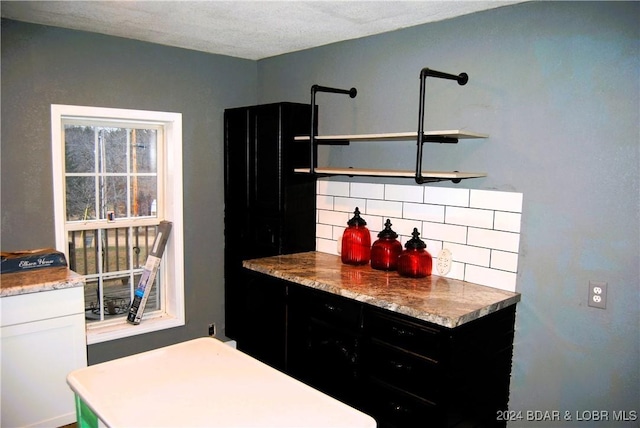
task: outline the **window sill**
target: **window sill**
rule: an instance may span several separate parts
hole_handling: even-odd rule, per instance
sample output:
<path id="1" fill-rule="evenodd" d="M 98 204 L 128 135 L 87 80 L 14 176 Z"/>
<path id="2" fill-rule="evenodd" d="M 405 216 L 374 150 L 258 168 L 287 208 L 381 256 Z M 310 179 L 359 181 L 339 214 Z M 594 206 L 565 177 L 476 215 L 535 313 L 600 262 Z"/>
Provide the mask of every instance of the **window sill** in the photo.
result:
<path id="1" fill-rule="evenodd" d="M 132 336 L 163 330 L 185 325 L 184 319 L 177 318 L 166 314 L 144 320 L 138 325 L 134 325 L 127 322 L 126 317 L 114 324 L 95 326 L 87 325 L 86 332 L 87 345 L 95 344 Z"/>

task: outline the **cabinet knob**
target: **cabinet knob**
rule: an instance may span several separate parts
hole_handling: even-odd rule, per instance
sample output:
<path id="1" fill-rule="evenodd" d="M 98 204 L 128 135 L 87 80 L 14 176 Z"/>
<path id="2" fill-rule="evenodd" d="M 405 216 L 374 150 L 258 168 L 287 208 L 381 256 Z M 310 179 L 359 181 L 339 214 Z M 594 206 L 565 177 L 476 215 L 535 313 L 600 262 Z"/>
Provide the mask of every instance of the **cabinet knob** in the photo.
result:
<path id="1" fill-rule="evenodd" d="M 392 330 L 397 336 L 402 337 L 412 337 L 414 336 L 414 332 L 410 330 L 405 330 L 405 329 L 394 326 L 392 326 Z"/>
<path id="2" fill-rule="evenodd" d="M 392 367 L 394 369 L 398 371 L 411 372 L 412 370 L 412 366 L 408 364 L 406 364 L 392 360 L 390 360 L 389 363 Z"/>
<path id="3" fill-rule="evenodd" d="M 403 405 L 395 402 L 388 402 L 389 406 L 392 412 L 396 414 L 401 414 L 405 415 L 411 413 L 410 409 Z"/>
<path id="4" fill-rule="evenodd" d="M 333 313 L 338 312 L 342 309 L 336 306 L 326 303 L 323 305 L 326 310 Z"/>

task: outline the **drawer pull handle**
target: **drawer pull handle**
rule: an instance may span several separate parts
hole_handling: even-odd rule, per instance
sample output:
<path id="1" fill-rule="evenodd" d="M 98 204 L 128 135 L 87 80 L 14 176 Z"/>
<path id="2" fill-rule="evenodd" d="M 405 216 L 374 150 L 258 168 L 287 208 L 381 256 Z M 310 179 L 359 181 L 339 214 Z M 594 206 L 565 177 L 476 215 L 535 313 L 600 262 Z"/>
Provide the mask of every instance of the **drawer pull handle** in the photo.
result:
<path id="1" fill-rule="evenodd" d="M 393 332 L 396 333 L 397 336 L 404 337 L 412 337 L 414 336 L 414 332 L 409 330 L 407 330 L 393 326 L 392 329 Z"/>
<path id="2" fill-rule="evenodd" d="M 411 413 L 411 410 L 405 406 L 402 406 L 404 405 L 393 402 L 388 402 L 389 406 L 392 412 L 396 413 L 397 414 L 407 414 Z"/>
<path id="3" fill-rule="evenodd" d="M 400 371 L 412 372 L 412 366 L 410 365 L 403 364 L 403 363 L 391 360 L 389 362 L 393 369 Z"/>
<path id="4" fill-rule="evenodd" d="M 325 309 L 326 309 L 330 312 L 339 312 L 340 310 L 340 308 L 327 303 L 324 304 Z"/>

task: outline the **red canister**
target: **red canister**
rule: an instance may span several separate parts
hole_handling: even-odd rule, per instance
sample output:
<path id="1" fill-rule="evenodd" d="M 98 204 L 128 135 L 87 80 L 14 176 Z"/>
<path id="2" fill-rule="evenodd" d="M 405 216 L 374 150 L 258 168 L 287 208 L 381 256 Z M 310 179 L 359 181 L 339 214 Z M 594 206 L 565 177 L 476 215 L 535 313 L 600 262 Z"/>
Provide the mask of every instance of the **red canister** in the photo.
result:
<path id="1" fill-rule="evenodd" d="M 360 212 L 358 207 L 356 207 L 353 218 L 348 221 L 348 225 L 343 234 L 341 248 L 341 259 L 344 264 L 359 265 L 368 264 L 371 256 L 371 237 L 369 229 L 366 226 L 366 221 L 360 217 Z"/>
<path id="2" fill-rule="evenodd" d="M 426 251 L 426 244 L 418 238 L 419 233 L 416 227 L 413 231 L 413 238 L 405 244 L 405 249 L 398 258 L 398 273 L 402 276 L 406 277 L 419 278 L 431 275 L 432 269 L 432 258 L 428 251 Z"/>
<path id="3" fill-rule="evenodd" d="M 389 271 L 397 269 L 398 262 L 398 258 L 402 251 L 402 244 L 397 240 L 398 234 L 391 229 L 391 223 L 388 218 L 385 224 L 385 229 L 378 234 L 378 238 L 373 244 L 371 251 L 371 267 L 378 270 L 384 270 Z"/>

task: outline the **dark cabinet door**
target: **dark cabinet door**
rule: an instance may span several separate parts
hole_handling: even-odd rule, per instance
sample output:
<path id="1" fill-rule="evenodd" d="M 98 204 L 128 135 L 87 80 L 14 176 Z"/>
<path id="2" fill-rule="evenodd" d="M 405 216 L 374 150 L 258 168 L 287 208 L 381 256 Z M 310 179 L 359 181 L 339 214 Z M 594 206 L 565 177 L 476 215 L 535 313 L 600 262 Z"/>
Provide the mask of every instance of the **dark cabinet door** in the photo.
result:
<path id="1" fill-rule="evenodd" d="M 289 289 L 289 318 L 288 339 L 289 361 L 288 370 L 291 375 L 328 394 L 355 407 L 360 408 L 363 396 L 360 379 L 360 356 L 362 339 L 360 326 L 361 322 L 362 303 L 340 297 L 291 285 Z"/>
<path id="2" fill-rule="evenodd" d="M 295 135 L 308 135 L 310 130 L 310 105 L 294 103 L 277 103 L 224 110 L 225 130 L 224 146 L 225 160 L 225 308 L 226 318 L 225 335 L 239 342 L 250 339 L 241 335 L 256 326 L 246 325 L 246 303 L 240 285 L 243 260 L 289 253 L 315 250 L 315 177 L 293 173 L 295 167 L 308 166 L 309 152 L 308 142 L 294 142 Z"/>
<path id="3" fill-rule="evenodd" d="M 237 345 L 238 349 L 265 363 L 282 371 L 286 371 L 286 329 L 287 307 L 286 303 L 287 283 L 272 277 L 258 274 L 245 270 L 241 280 L 238 284 L 240 305 L 243 309 L 242 316 L 244 320 L 243 327 Z"/>

